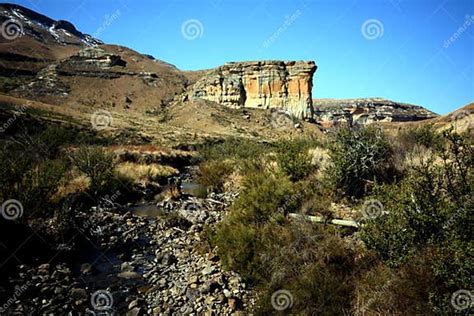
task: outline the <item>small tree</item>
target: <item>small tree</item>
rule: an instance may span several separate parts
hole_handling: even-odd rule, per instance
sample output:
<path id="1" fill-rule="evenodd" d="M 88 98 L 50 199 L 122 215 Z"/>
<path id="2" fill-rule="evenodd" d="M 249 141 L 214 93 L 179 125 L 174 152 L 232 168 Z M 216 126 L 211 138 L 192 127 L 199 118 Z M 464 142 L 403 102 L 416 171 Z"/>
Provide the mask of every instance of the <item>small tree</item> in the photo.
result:
<path id="1" fill-rule="evenodd" d="M 82 146 L 72 156 L 73 165 L 77 167 L 78 169 L 89 177 L 91 181 L 90 191 L 96 196 L 101 192 L 109 191 L 111 186 L 115 180 L 114 171 L 116 164 L 114 160 L 113 154 L 109 153 L 102 149 L 97 147 L 90 147 Z"/>
<path id="2" fill-rule="evenodd" d="M 366 127 L 368 128 L 342 129 L 338 131 L 329 147 L 330 152 L 331 164 L 327 169 L 329 178 L 335 185 L 336 189 L 340 190 L 342 195 L 346 196 L 359 198 L 364 195 L 367 191 L 368 184 L 376 182 L 384 182 L 393 176 L 393 168 L 391 162 L 391 149 L 386 137 L 383 133 L 381 129 L 374 127 Z"/>

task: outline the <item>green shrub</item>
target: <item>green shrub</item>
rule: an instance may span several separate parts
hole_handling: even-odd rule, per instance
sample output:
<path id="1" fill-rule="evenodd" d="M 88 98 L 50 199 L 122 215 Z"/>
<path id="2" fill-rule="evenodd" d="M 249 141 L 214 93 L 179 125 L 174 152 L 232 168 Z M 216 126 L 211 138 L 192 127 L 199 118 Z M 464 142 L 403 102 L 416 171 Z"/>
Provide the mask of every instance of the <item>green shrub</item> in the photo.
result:
<path id="1" fill-rule="evenodd" d="M 279 207 L 284 203 L 285 197 L 291 193 L 291 184 L 288 179 L 279 176 L 275 176 L 266 172 L 260 172 L 247 175 L 243 183 L 243 189 L 238 198 L 234 203 L 230 212 L 221 223 L 219 223 L 211 239 L 214 245 L 218 247 L 218 253 L 225 267 L 240 272 L 244 277 L 250 281 L 256 281 L 262 278 L 260 270 L 260 254 L 267 238 L 264 233 L 264 226 L 273 223 L 278 223 L 284 220 L 283 214 L 279 211 Z"/>
<path id="2" fill-rule="evenodd" d="M 246 138 L 239 138 L 231 137 L 219 142 L 207 143 L 201 146 L 198 149 L 204 160 L 222 160 L 226 159 L 245 160 L 261 157 L 262 153 L 266 152 L 270 146 L 264 143 L 260 143 Z"/>
<path id="3" fill-rule="evenodd" d="M 223 192 L 223 187 L 227 177 L 232 173 L 234 169 L 232 161 L 212 160 L 203 162 L 199 166 L 199 173 L 198 182 L 203 185 L 217 192 Z"/>
<path id="4" fill-rule="evenodd" d="M 413 168 L 408 176 L 401 183 L 394 185 L 383 185 L 374 190 L 374 197 L 381 201 L 387 214 L 368 221 L 362 228 L 360 236 L 365 245 L 376 252 L 385 263 L 397 271 L 401 269 L 415 269 L 412 262 L 422 262 L 423 273 L 417 273 L 403 278 L 399 288 L 412 284 L 419 300 L 412 298 L 411 303 L 419 307 L 428 304 L 432 313 L 446 314 L 452 311 L 449 301 L 452 293 L 459 289 L 468 289 L 472 286 L 471 279 L 474 272 L 472 265 L 474 245 L 472 241 L 474 224 L 472 192 L 474 171 L 472 141 L 469 137 L 448 133 L 443 135 L 446 145 L 440 154 L 419 166 Z M 423 287 L 423 278 L 429 277 L 435 281 L 428 287 Z M 415 282 L 419 282 L 418 288 Z"/>
<path id="5" fill-rule="evenodd" d="M 55 194 L 66 171 L 66 162 L 60 159 L 52 160 L 38 161 L 27 153 L 23 152 L 22 146 L 6 146 L 5 144 L 0 153 L 0 184 L 2 188 L 0 192 L 0 197 L 2 200 L 13 199 L 19 200 L 23 206 L 25 214 L 25 218 L 34 213 L 45 214 L 52 206 L 51 197 Z"/>
<path id="6" fill-rule="evenodd" d="M 304 139 L 299 140 L 287 140 L 281 141 L 276 144 L 277 150 L 277 155 L 276 157 L 278 165 L 285 174 L 293 181 L 297 181 L 306 177 L 316 169 L 312 162 L 312 158 L 308 150 L 315 144 Z"/>
<path id="7" fill-rule="evenodd" d="M 415 128 L 409 129 L 404 130 L 399 133 L 398 138 L 403 147 L 404 151 L 408 151 L 412 150 L 417 145 L 423 146 L 427 148 L 439 149 L 442 148 L 445 141 L 441 134 L 437 132 L 432 124 L 425 124 Z"/>
<path id="8" fill-rule="evenodd" d="M 285 226 L 273 227 L 268 227 L 272 236 L 262 256 L 264 258 L 263 265 L 266 269 L 267 279 L 260 285 L 261 291 L 257 305 L 257 315 L 267 315 L 275 313 L 275 309 L 272 303 L 272 296 L 279 290 L 284 290 L 290 292 L 292 299 L 292 306 L 284 310 L 284 314 L 311 315 L 345 315 L 351 308 L 351 301 L 353 284 L 354 252 L 344 240 L 327 232 L 323 227 L 310 223 L 296 221 Z"/>
<path id="9" fill-rule="evenodd" d="M 118 180 L 114 173 L 114 170 L 116 165 L 113 154 L 109 153 L 103 149 L 98 147 L 83 146 L 78 148 L 76 152 L 71 156 L 73 165 L 91 179 L 90 191 L 96 197 L 104 193 L 115 191 L 115 190 L 118 185 Z"/>
<path id="10" fill-rule="evenodd" d="M 331 160 L 327 176 L 334 184 L 337 190 L 344 196 L 359 198 L 365 194 L 368 190 L 368 186 L 375 182 L 383 182 L 391 180 L 395 173 L 391 160 L 392 152 L 386 137 L 380 128 L 372 127 L 366 128 L 348 129 L 342 129 L 337 132 L 332 142 L 329 146 Z"/>

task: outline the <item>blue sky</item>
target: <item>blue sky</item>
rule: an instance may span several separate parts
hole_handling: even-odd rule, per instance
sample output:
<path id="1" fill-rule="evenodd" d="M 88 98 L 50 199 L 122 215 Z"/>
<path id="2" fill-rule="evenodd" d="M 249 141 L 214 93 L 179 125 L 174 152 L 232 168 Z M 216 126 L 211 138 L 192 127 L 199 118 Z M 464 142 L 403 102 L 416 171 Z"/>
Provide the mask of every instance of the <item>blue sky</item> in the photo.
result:
<path id="1" fill-rule="evenodd" d="M 94 34 L 107 43 L 123 45 L 171 63 L 184 70 L 195 70 L 215 67 L 229 61 L 277 59 L 288 60 L 315 60 L 318 67 L 314 80 L 313 98 L 381 97 L 422 105 L 442 115 L 474 100 L 474 0 L 227 0 L 22 0 L 12 2 L 23 5 L 53 18 L 69 20 L 85 33 Z"/>

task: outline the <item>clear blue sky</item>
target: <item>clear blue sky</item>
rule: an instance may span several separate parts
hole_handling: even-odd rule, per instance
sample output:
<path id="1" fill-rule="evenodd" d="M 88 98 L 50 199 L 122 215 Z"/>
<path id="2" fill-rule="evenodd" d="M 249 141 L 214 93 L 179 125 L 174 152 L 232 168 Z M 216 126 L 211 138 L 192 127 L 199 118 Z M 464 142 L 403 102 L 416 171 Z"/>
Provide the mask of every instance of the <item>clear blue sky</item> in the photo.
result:
<path id="1" fill-rule="evenodd" d="M 276 59 L 291 60 L 315 60 L 319 68 L 315 75 L 313 97 L 320 98 L 382 97 L 422 105 L 442 115 L 474 100 L 474 0 L 218 0 L 31 0 L 11 1 L 58 19 L 70 20 L 81 31 L 91 34 L 99 32 L 99 38 L 107 43 L 120 44 L 171 63 L 184 70 L 194 70 L 214 67 L 229 61 Z M 182 30 L 183 23 L 191 19 L 198 20 L 197 37 L 193 39 L 192 29 L 184 36 Z M 367 31 L 362 31 L 363 24 L 369 20 L 378 20 L 373 23 L 369 21 Z"/>

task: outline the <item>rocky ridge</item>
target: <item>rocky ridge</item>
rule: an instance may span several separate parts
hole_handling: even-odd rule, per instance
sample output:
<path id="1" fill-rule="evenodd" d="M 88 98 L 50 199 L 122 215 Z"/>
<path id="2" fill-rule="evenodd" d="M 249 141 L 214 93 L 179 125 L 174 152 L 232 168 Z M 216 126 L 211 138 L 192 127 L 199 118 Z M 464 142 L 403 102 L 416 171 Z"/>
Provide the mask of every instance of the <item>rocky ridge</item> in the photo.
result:
<path id="1" fill-rule="evenodd" d="M 332 127 L 340 124 L 357 125 L 363 125 L 378 122 L 403 122 L 424 120 L 433 118 L 439 115 L 420 106 L 404 103 L 395 102 L 381 98 L 359 98 L 357 99 L 317 99 L 313 100 L 314 108 L 314 118 L 317 123 L 325 127 Z"/>

